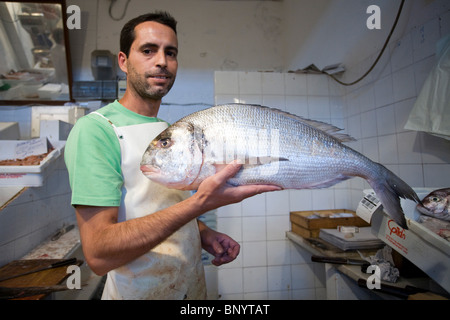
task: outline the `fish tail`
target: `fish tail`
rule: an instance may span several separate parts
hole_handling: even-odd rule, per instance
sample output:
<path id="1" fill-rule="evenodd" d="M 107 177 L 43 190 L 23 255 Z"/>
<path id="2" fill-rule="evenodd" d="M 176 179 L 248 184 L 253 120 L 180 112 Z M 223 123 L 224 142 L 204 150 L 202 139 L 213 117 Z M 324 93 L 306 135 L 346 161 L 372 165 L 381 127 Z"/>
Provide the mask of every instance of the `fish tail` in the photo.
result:
<path id="1" fill-rule="evenodd" d="M 374 190 L 377 196 L 383 205 L 386 212 L 392 217 L 394 221 L 404 229 L 408 229 L 404 213 L 400 204 L 400 198 L 409 199 L 419 203 L 421 202 L 414 190 L 406 183 L 389 170 L 380 164 L 378 168 L 379 173 L 372 179 L 368 179 L 369 183 Z"/>

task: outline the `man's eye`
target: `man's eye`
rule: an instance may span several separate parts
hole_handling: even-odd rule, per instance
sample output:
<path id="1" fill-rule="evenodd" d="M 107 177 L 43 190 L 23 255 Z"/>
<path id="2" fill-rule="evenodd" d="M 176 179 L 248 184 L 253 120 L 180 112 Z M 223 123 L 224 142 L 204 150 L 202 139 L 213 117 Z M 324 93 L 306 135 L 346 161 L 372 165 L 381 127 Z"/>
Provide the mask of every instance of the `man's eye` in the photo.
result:
<path id="1" fill-rule="evenodd" d="M 167 55 L 171 57 L 177 57 L 177 53 L 175 52 L 170 51 L 166 53 L 168 54 Z"/>
<path id="2" fill-rule="evenodd" d="M 156 48 L 150 48 L 152 47 L 144 49 L 141 51 L 146 55 L 153 54 L 158 51 L 157 50 Z"/>

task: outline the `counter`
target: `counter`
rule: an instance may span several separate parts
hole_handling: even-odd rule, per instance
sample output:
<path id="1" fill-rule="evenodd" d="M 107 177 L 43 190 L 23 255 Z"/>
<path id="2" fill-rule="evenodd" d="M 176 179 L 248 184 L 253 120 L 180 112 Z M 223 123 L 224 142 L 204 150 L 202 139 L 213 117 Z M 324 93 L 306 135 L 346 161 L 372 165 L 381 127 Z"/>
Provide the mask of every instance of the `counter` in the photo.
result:
<path id="1" fill-rule="evenodd" d="M 326 283 L 327 300 L 372 299 L 401 299 L 397 296 L 376 290 L 371 290 L 364 286 L 367 282 L 367 279 L 373 274 L 369 273 L 365 273 L 361 271 L 361 266 L 356 265 L 334 264 L 325 263 Z M 363 260 L 357 251 L 342 251 L 330 249 L 330 246 L 324 246 L 322 239 L 306 239 L 290 231 L 286 232 L 287 238 L 295 244 L 301 247 L 314 255 Z M 393 283 L 381 281 L 381 286 L 387 286 L 386 288 L 394 287 L 402 290 L 409 286 L 422 289 L 425 291 L 436 291 L 435 285 L 429 277 L 409 278 L 400 277 L 397 282 Z M 375 255 L 376 250 L 362 250 L 361 253 L 365 256 Z M 362 286 L 358 285 L 358 281 L 363 284 Z"/>
<path id="2" fill-rule="evenodd" d="M 50 295 L 40 296 L 36 296 L 35 299 L 71 300 L 86 300 L 95 298 L 96 292 L 102 282 L 102 277 L 98 276 L 92 272 L 86 262 L 82 250 L 78 229 L 75 227 L 69 231 L 61 234 L 58 239 L 49 239 L 39 245 L 34 249 L 19 260 L 12 261 L 10 265 L 19 265 L 28 262 L 33 262 L 44 261 L 46 259 L 53 262 L 61 259 L 77 258 L 80 267 L 81 289 L 70 289 L 51 293 Z M 67 272 L 63 272 L 60 276 L 62 281 L 58 285 L 66 285 L 65 280 L 68 276 Z M 38 279 L 32 286 L 41 286 Z M 26 283 L 21 283 L 21 286 L 27 287 Z M 50 269 L 42 272 L 50 273 Z"/>

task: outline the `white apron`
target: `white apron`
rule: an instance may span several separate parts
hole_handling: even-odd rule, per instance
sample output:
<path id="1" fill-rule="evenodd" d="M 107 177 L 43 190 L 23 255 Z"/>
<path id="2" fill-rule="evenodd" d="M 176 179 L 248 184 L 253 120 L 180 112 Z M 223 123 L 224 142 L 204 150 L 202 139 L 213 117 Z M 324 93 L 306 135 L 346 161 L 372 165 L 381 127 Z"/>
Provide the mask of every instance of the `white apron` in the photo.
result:
<path id="1" fill-rule="evenodd" d="M 206 299 L 206 289 L 203 265 L 201 259 L 201 244 L 197 222 L 195 219 L 182 227 L 163 242 L 144 255 L 131 262 L 108 273 L 102 299 L 165 299 L 169 300 L 190 299 Z M 142 156 L 151 140 L 167 127 L 167 122 L 157 122 L 121 127 L 117 128 L 107 119 L 113 127 L 119 139 L 121 150 L 121 165 L 124 182 L 122 189 L 122 200 L 119 209 L 118 222 L 145 216 L 175 204 L 185 199 L 189 196 L 188 192 L 169 189 L 153 182 L 144 176 L 140 170 L 140 164 Z M 104 118 L 101 114 L 94 112 Z"/>

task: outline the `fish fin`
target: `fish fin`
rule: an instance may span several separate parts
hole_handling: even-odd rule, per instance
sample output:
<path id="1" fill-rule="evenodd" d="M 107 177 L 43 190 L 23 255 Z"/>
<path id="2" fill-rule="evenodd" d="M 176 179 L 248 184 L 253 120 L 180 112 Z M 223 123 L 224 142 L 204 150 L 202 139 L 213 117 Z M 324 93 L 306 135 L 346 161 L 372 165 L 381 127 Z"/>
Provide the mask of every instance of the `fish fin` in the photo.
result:
<path id="1" fill-rule="evenodd" d="M 324 132 L 332 136 L 337 139 L 341 142 L 345 142 L 356 141 L 356 139 L 347 134 L 337 132 L 344 130 L 328 123 L 316 120 L 309 119 L 275 108 L 258 105 L 252 105 L 257 107 L 270 109 L 275 112 L 277 112 L 282 115 L 301 122 Z"/>
<path id="2" fill-rule="evenodd" d="M 335 138 L 341 142 L 345 142 L 356 141 L 356 139 L 347 134 L 341 133 L 336 133 L 338 132 L 344 130 L 328 123 L 316 120 L 312 120 L 276 108 L 264 106 L 257 104 L 248 104 L 236 103 L 232 103 L 228 104 L 218 105 L 219 106 L 225 106 L 223 107 L 232 106 L 250 106 L 265 109 L 269 109 L 274 112 L 276 112 L 284 116 L 301 122 L 309 126 L 324 132 L 329 135 Z"/>
<path id="3" fill-rule="evenodd" d="M 339 140 L 341 142 L 350 142 L 355 141 L 357 140 L 349 135 L 341 133 L 334 133 L 336 134 L 332 134 L 332 136 Z"/>
<path id="4" fill-rule="evenodd" d="M 411 187 L 389 170 L 383 166 L 379 164 L 380 177 L 376 179 L 368 179 L 369 183 L 374 190 L 377 196 L 381 202 L 385 210 L 394 221 L 404 229 L 408 229 L 404 213 L 400 204 L 400 198 L 409 199 L 419 203 L 421 202 L 415 191 Z"/>
<path id="5" fill-rule="evenodd" d="M 320 121 L 308 119 L 298 116 L 293 115 L 299 121 L 303 122 L 303 123 L 321 131 L 333 137 L 339 141 L 342 142 L 347 142 L 358 141 L 350 135 L 343 133 L 338 132 L 344 130 L 328 123 Z"/>
<path id="6" fill-rule="evenodd" d="M 356 139 L 347 134 L 337 132 L 344 130 L 333 125 L 329 124 L 325 122 L 314 120 L 303 118 L 304 117 L 294 116 L 300 119 L 298 120 L 301 121 L 309 125 L 330 135 L 337 139 L 341 142 L 345 142 L 356 141 Z"/>

